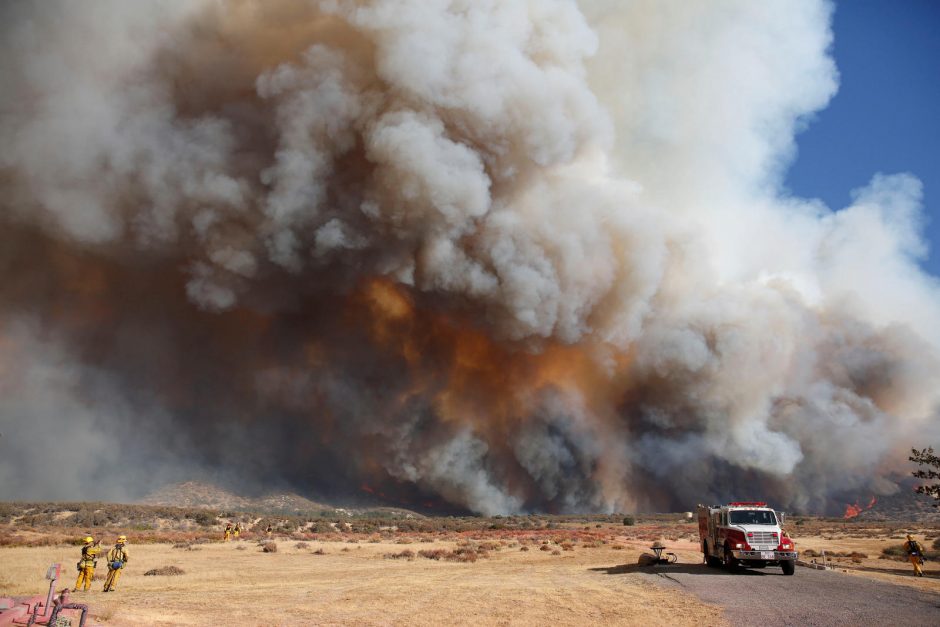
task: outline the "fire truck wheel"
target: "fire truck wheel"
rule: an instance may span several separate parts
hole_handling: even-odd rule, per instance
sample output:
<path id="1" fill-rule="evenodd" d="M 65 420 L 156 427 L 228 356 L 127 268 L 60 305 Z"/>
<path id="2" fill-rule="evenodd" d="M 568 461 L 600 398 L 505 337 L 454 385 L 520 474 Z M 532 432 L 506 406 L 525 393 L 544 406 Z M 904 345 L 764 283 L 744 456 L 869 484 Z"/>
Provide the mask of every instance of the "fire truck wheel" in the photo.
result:
<path id="1" fill-rule="evenodd" d="M 726 546 L 723 551 L 723 562 L 726 569 L 730 571 L 736 571 L 738 567 L 738 563 L 737 559 L 733 557 L 731 550 Z"/>
<path id="2" fill-rule="evenodd" d="M 703 548 L 702 548 L 705 558 L 705 562 L 707 567 L 715 568 L 721 565 L 721 560 L 711 555 L 709 549 L 707 541 L 703 543 Z"/>
<path id="3" fill-rule="evenodd" d="M 793 575 L 795 572 L 795 562 L 790 560 L 782 561 L 781 564 L 782 570 L 784 575 Z"/>

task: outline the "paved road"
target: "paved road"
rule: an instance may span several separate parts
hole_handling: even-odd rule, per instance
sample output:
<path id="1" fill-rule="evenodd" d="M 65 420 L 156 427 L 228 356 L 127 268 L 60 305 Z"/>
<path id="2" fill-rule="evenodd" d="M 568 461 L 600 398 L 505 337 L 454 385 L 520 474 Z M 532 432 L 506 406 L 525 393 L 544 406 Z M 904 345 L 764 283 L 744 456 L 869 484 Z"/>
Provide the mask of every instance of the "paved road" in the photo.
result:
<path id="1" fill-rule="evenodd" d="M 772 627 L 781 626 L 878 625 L 940 626 L 940 595 L 833 571 L 820 571 L 798 566 L 794 576 L 783 576 L 779 567 L 768 567 L 764 569 L 745 569 L 733 574 L 699 565 L 677 565 L 650 568 L 620 567 L 608 569 L 608 573 L 638 572 L 662 585 L 687 590 L 707 602 L 723 606 L 730 623 L 736 626 Z"/>

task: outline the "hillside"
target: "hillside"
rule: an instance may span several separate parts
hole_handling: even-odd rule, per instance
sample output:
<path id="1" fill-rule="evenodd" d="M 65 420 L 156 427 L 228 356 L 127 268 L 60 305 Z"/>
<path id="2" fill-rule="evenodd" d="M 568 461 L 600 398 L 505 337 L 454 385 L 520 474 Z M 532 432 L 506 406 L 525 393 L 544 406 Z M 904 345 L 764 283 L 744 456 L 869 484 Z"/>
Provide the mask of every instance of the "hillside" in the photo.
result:
<path id="1" fill-rule="evenodd" d="M 923 523 L 940 523 L 940 508 L 934 507 L 934 498 L 907 490 L 903 490 L 893 495 L 879 497 L 870 509 L 862 509 L 854 519 L 861 521 L 905 521 Z"/>
<path id="2" fill-rule="evenodd" d="M 366 515 L 372 512 L 395 516 L 421 516 L 414 512 L 401 508 L 390 508 L 382 506 L 350 508 L 339 508 L 332 505 L 313 501 L 294 493 L 271 493 L 255 497 L 245 497 L 215 485 L 196 481 L 188 481 L 162 487 L 140 500 L 140 504 L 178 507 L 201 508 L 217 510 L 248 511 L 269 514 L 331 514 Z"/>
<path id="3" fill-rule="evenodd" d="M 215 485 L 196 481 L 185 482 L 167 485 L 151 493 L 138 502 L 142 504 L 181 507 L 191 507 L 222 510 L 252 511 L 266 513 L 307 512 L 332 511 L 336 509 L 332 506 L 312 501 L 294 493 L 272 493 L 257 497 L 245 497 Z"/>

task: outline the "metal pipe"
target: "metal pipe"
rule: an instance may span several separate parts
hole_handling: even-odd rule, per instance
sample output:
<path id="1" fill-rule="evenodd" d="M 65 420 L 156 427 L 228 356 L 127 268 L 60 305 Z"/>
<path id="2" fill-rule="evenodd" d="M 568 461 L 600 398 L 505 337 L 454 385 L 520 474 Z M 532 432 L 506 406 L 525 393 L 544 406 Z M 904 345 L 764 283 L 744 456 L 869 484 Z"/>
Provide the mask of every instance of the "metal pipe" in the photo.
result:
<path id="1" fill-rule="evenodd" d="M 47 576 L 50 580 L 49 590 L 47 596 L 44 613 L 46 612 L 52 603 L 52 599 L 54 594 L 55 585 L 60 574 L 61 564 L 55 563 L 47 570 Z"/>
<path id="2" fill-rule="evenodd" d="M 76 609 L 81 610 L 81 615 L 79 625 L 79 627 L 84 627 L 88 608 L 86 604 L 76 603 L 57 603 L 54 608 L 48 622 L 50 626 L 54 625 L 59 612 L 63 609 Z"/>

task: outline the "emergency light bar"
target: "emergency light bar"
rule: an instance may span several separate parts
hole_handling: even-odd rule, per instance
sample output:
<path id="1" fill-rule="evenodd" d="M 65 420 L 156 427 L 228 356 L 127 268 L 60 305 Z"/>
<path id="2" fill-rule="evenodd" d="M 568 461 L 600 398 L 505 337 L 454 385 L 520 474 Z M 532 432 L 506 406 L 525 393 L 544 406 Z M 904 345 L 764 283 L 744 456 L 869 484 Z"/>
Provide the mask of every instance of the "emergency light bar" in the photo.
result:
<path id="1" fill-rule="evenodd" d="M 731 502 L 728 506 L 749 506 L 762 507 L 766 507 L 766 502 Z"/>

